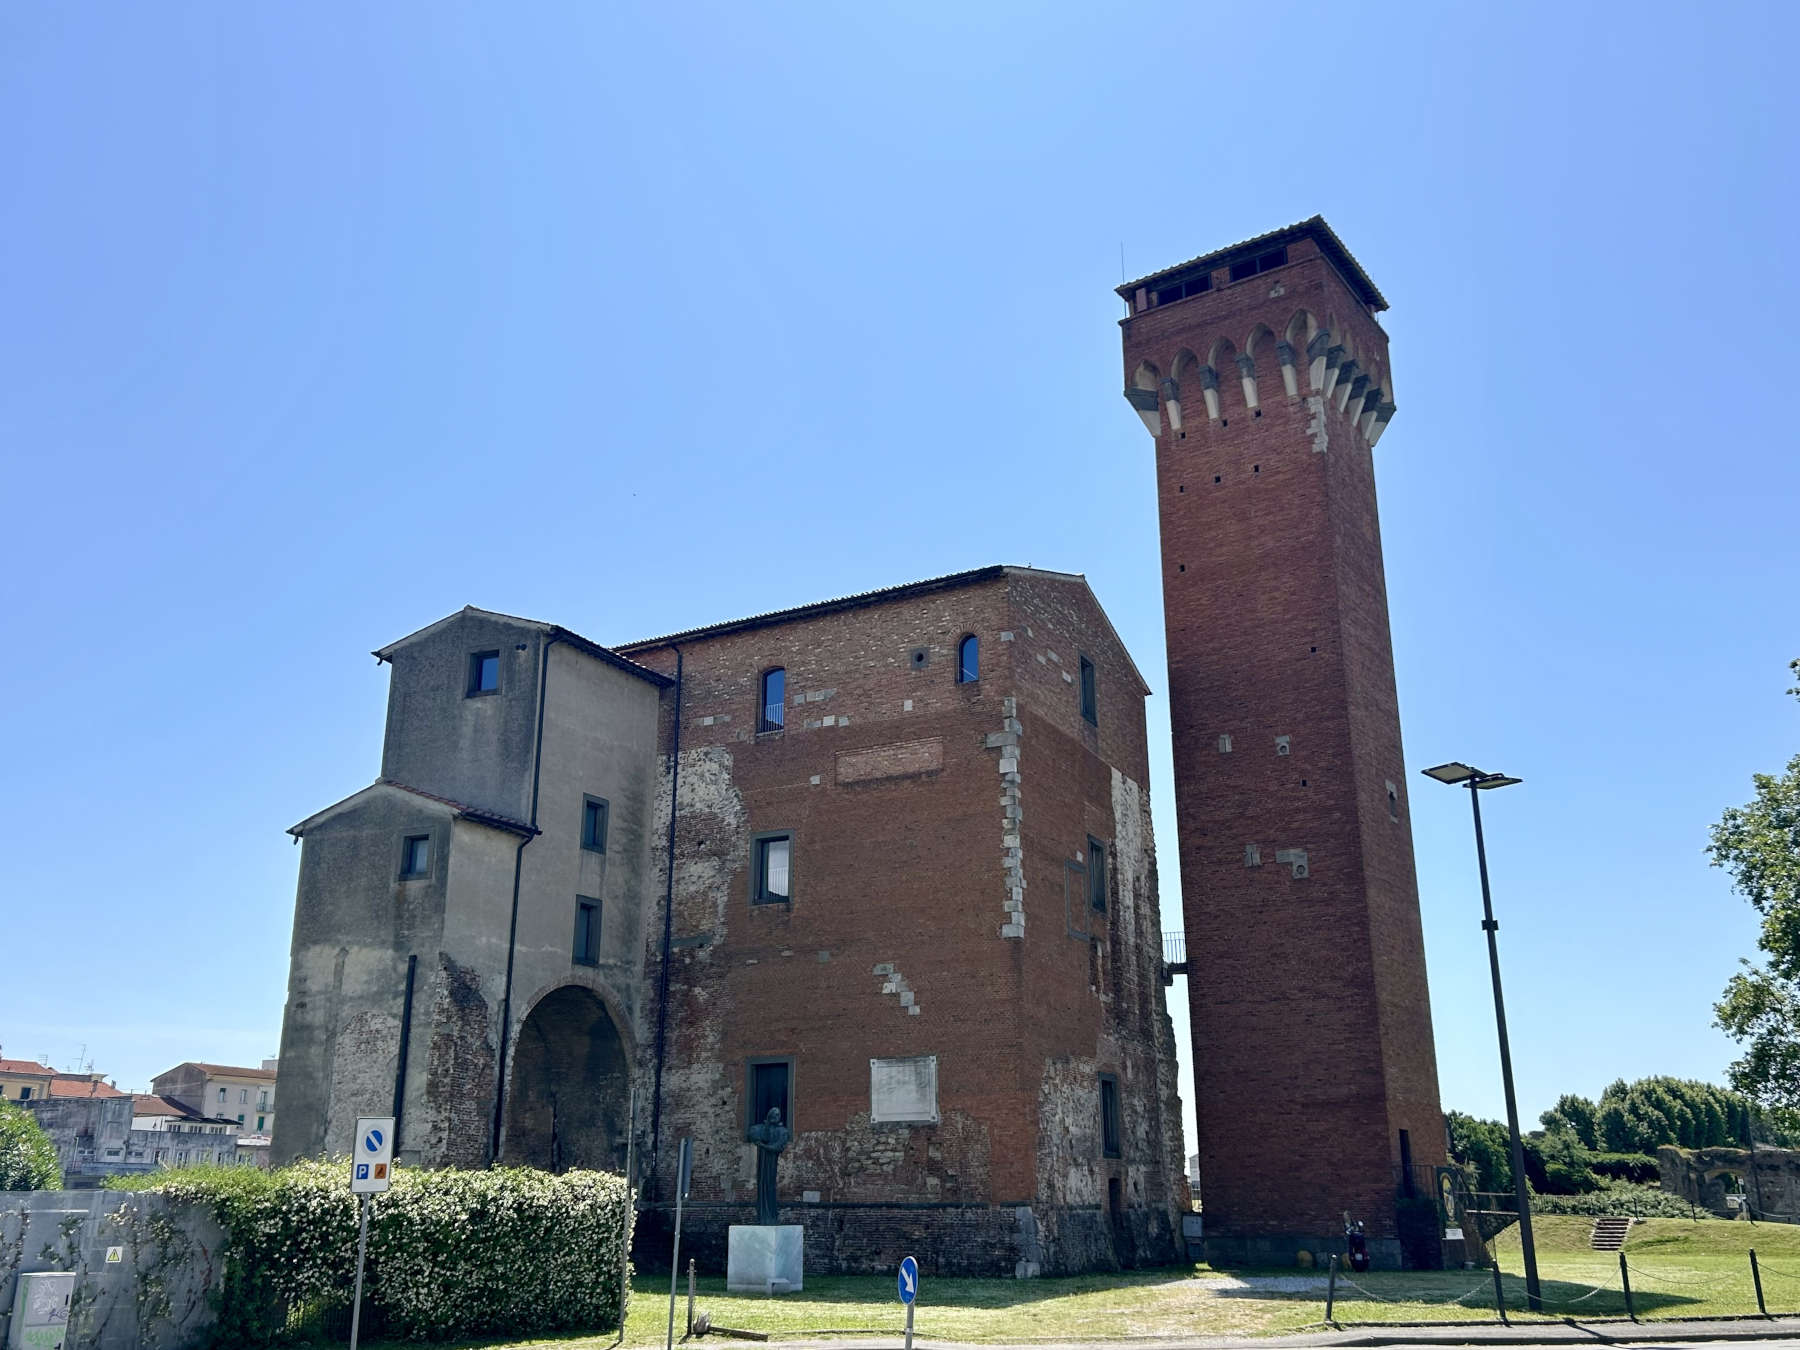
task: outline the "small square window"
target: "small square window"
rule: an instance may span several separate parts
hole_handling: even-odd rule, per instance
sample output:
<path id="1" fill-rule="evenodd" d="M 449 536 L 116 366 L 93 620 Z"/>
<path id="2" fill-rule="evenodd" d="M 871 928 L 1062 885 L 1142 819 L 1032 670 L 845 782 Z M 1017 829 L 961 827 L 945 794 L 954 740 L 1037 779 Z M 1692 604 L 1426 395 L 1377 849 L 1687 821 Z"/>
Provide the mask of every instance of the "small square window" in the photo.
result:
<path id="1" fill-rule="evenodd" d="M 598 964 L 601 923 L 601 910 L 599 900 L 585 897 L 578 897 L 573 948 L 573 961 L 577 964 L 593 966 Z"/>
<path id="2" fill-rule="evenodd" d="M 471 696 L 498 692 L 500 654 L 498 650 L 471 653 L 469 661 L 466 695 Z"/>
<path id="3" fill-rule="evenodd" d="M 792 899 L 791 871 L 792 838 L 789 833 L 766 835 L 755 840 L 754 846 L 752 904 L 788 903 Z"/>
<path id="4" fill-rule="evenodd" d="M 1085 657 L 1081 657 L 1079 662 L 1081 713 L 1082 717 L 1091 724 L 1097 725 L 1097 679 L 1096 670 L 1092 662 Z"/>
<path id="5" fill-rule="evenodd" d="M 401 874 L 403 880 L 428 876 L 430 865 L 430 835 L 416 835 L 406 837 L 403 843 Z"/>
<path id="6" fill-rule="evenodd" d="M 1103 1155 L 1109 1158 L 1118 1158 L 1122 1156 L 1122 1133 L 1117 1078 L 1111 1074 L 1101 1074 L 1099 1078 Z"/>
<path id="7" fill-rule="evenodd" d="M 605 800 L 589 796 L 584 799 L 581 832 L 581 848 L 605 854 L 606 848 L 609 806 Z"/>
<path id="8" fill-rule="evenodd" d="M 1087 868 L 1089 907 L 1096 912 L 1104 912 L 1107 908 L 1108 883 L 1105 846 L 1089 836 Z"/>

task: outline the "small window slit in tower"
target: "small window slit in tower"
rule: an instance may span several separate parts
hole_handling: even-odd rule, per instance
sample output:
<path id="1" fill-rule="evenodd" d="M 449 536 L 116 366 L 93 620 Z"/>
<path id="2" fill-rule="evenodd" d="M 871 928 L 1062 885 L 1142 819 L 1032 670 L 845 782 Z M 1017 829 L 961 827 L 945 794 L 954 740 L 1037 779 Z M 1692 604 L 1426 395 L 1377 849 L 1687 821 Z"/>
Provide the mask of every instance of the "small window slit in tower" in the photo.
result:
<path id="1" fill-rule="evenodd" d="M 1221 482 L 1221 476 L 1215 475 L 1213 481 L 1216 485 Z"/>
<path id="2" fill-rule="evenodd" d="M 1260 474 L 1260 465 L 1253 465 L 1253 473 Z"/>
<path id="3" fill-rule="evenodd" d="M 1181 564 L 1178 564 L 1178 569 L 1181 573 L 1185 573 L 1185 563 Z"/>

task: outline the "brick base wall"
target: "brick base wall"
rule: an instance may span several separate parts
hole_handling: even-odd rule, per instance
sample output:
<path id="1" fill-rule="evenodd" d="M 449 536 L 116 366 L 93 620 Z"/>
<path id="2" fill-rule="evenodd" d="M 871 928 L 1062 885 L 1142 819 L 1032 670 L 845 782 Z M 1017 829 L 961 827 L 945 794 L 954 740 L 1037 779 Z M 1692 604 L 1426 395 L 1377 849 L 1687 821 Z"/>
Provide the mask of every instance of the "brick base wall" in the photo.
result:
<path id="1" fill-rule="evenodd" d="M 1176 1239 L 1165 1211 L 1134 1208 L 1123 1213 L 1117 1239 L 1104 1212 L 1096 1206 L 1040 1207 L 975 1204 L 914 1204 L 868 1205 L 847 1203 L 782 1207 L 780 1221 L 803 1226 L 807 1274 L 894 1274 L 904 1256 L 913 1255 L 925 1275 L 999 1278 L 1164 1265 L 1177 1260 Z M 754 1222 L 754 1204 L 702 1203 L 685 1208 L 680 1261 L 683 1269 L 692 1258 L 700 1275 L 722 1276 L 726 1269 L 729 1226 Z M 633 1252 L 635 1269 L 667 1272 L 671 1251 L 674 1210 L 658 1204 L 639 1214 Z"/>

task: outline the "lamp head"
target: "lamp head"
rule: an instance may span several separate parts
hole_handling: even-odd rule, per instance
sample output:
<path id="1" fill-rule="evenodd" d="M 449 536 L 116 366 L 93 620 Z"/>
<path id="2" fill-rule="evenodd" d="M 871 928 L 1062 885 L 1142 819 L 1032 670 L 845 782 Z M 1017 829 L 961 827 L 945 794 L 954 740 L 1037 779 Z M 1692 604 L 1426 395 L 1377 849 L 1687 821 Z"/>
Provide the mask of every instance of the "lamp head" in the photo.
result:
<path id="1" fill-rule="evenodd" d="M 1459 785 L 1473 779 L 1484 777 L 1480 771 L 1463 763 L 1454 761 L 1421 770 L 1425 775 L 1447 785 Z"/>

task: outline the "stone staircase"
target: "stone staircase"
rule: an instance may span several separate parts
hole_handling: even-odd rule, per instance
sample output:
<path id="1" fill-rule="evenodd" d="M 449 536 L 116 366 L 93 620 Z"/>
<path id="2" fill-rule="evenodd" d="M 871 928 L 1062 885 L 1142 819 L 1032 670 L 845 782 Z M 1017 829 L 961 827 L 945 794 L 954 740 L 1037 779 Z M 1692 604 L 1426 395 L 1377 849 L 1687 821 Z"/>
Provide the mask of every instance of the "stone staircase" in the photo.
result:
<path id="1" fill-rule="evenodd" d="M 1590 1237 L 1590 1247 L 1595 1250 L 1606 1251 L 1618 1251 L 1623 1247 L 1629 1229 L 1636 1220 L 1630 1217 L 1604 1216 L 1596 1219 Z"/>

